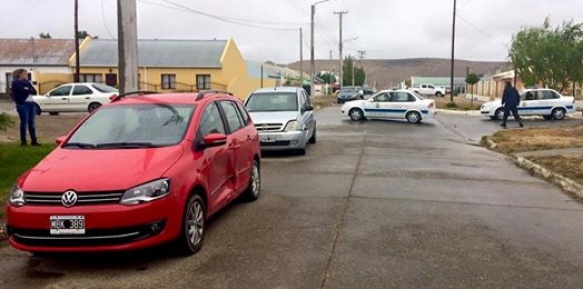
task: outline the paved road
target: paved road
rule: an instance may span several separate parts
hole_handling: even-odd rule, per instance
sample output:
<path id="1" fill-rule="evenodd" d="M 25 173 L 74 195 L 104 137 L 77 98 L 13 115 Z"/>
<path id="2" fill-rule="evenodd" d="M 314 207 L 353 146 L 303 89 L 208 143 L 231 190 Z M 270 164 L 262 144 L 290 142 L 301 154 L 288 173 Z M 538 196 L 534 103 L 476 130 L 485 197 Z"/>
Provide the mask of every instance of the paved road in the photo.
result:
<path id="1" fill-rule="evenodd" d="M 7 248 L 0 250 L 0 288 L 581 288 L 583 283 L 583 206 L 553 186 L 517 168 L 506 157 L 467 143 L 467 137 L 451 127 L 453 122 L 467 136 L 478 135 L 478 130 L 494 128 L 496 124 L 482 123 L 475 118 L 441 115 L 438 119 L 418 126 L 396 121 L 350 122 L 340 115 L 336 107 L 319 112 L 319 140 L 303 158 L 282 154 L 264 156 L 263 164 L 263 195 L 257 202 L 236 204 L 226 210 L 211 223 L 203 251 L 189 259 L 169 255 L 166 248 L 131 254 L 71 257 L 62 259 L 41 259 Z"/>

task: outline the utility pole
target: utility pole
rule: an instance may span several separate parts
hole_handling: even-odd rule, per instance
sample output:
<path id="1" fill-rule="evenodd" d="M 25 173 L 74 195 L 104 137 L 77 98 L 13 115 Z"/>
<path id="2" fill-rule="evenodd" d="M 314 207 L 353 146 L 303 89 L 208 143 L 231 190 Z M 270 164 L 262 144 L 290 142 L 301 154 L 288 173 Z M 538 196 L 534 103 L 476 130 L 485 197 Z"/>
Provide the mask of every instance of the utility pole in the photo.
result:
<path id="1" fill-rule="evenodd" d="M 299 29 L 300 33 L 300 67 L 299 86 L 302 87 L 303 87 L 303 75 L 304 71 L 303 64 L 303 28 L 301 28 Z"/>
<path id="2" fill-rule="evenodd" d="M 451 60 L 451 69 L 450 84 L 451 88 L 450 95 L 450 101 L 453 102 L 454 90 L 454 76 L 455 48 L 455 39 L 456 19 L 456 9 L 457 5 L 456 0 L 454 0 L 453 14 L 453 18 L 452 39 L 452 46 L 451 53 L 452 51 Z"/>
<path id="3" fill-rule="evenodd" d="M 333 13 L 339 15 L 339 69 L 340 73 L 339 80 L 339 89 L 342 89 L 343 85 L 343 32 L 342 34 L 343 15 L 348 13 L 348 11 L 338 11 L 340 12 L 335 12 Z"/>
<path id="4" fill-rule="evenodd" d="M 121 94 L 136 91 L 138 91 L 138 50 L 137 27 L 137 17 L 136 0 L 118 0 L 118 53 L 120 86 L 119 90 Z"/>
<path id="5" fill-rule="evenodd" d="M 314 53 L 315 47 L 314 40 L 315 28 L 314 23 L 315 13 L 315 9 L 316 5 L 322 3 L 330 1 L 331 0 L 321 0 L 311 5 L 311 51 L 310 78 L 310 96 L 314 96 L 314 88 L 315 66 L 315 62 L 314 57 L 315 57 Z"/>
<path id="6" fill-rule="evenodd" d="M 355 81 L 355 67 L 356 61 L 355 57 L 353 58 L 352 59 L 352 86 L 356 86 Z"/>
<path id="7" fill-rule="evenodd" d="M 75 12 L 74 21 L 74 27 L 75 33 L 74 31 L 75 47 L 75 53 L 76 65 L 74 78 L 74 82 L 79 82 L 80 80 L 80 56 L 78 28 L 78 0 L 75 0 L 74 5 L 74 14 Z"/>

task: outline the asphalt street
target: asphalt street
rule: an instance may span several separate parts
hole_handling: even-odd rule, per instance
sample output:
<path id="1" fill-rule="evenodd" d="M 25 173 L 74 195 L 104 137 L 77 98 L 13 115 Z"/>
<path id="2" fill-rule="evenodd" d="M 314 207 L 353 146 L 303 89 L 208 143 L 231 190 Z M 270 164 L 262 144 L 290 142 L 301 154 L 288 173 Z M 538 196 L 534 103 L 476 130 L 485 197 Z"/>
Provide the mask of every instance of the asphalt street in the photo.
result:
<path id="1" fill-rule="evenodd" d="M 109 254 L 40 258 L 6 247 L 0 250 L 0 288 L 583 288 L 583 206 L 551 184 L 532 176 L 515 166 L 509 158 L 475 145 L 481 136 L 499 129 L 499 124 L 472 116 L 442 114 L 417 126 L 400 121 L 376 121 L 352 122 L 340 114 L 338 106 L 318 111 L 318 143 L 308 148 L 307 155 L 300 157 L 285 153 L 265 155 L 262 162 L 262 197 L 254 203 L 237 203 L 226 209 L 210 223 L 202 252 L 187 258 L 176 256 L 169 247 L 124 254 Z M 571 125 L 583 121 L 574 119 L 561 122 L 526 121 L 526 126 Z"/>

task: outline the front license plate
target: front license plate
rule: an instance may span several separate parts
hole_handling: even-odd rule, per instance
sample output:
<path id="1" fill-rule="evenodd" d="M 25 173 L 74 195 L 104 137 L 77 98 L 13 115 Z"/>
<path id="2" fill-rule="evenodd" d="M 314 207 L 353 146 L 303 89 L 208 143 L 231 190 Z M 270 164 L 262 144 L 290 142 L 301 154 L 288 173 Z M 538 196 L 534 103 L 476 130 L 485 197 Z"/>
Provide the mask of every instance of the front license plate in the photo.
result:
<path id="1" fill-rule="evenodd" d="M 50 216 L 50 235 L 78 235 L 85 234 L 85 220 L 84 216 Z"/>
<path id="2" fill-rule="evenodd" d="M 260 141 L 264 143 L 272 143 L 276 142 L 276 138 L 274 137 L 264 136 L 260 136 Z"/>

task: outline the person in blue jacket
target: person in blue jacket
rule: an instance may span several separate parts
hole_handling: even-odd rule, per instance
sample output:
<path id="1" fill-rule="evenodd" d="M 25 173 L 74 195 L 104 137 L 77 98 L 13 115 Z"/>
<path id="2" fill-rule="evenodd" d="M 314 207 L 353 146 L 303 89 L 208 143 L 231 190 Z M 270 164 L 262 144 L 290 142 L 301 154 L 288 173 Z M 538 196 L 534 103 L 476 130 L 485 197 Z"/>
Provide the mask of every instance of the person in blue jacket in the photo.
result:
<path id="1" fill-rule="evenodd" d="M 511 82 L 507 81 L 503 94 L 502 101 L 502 105 L 504 108 L 504 112 L 503 121 L 501 125 L 504 128 L 506 128 L 506 122 L 509 116 L 510 112 L 511 112 L 516 121 L 519 123 L 520 127 L 524 126 L 520 116 L 518 113 L 518 106 L 520 103 L 520 96 L 517 90 L 513 87 Z"/>
<path id="2" fill-rule="evenodd" d="M 36 116 L 35 108 L 32 96 L 37 94 L 36 90 L 28 79 L 28 72 L 24 69 L 18 69 L 12 72 L 13 77 L 13 81 L 11 82 L 10 93 L 11 96 L 16 105 L 16 107 L 20 120 L 20 139 L 22 147 L 27 145 L 27 127 L 30 134 L 31 145 L 36 146 L 40 145 L 37 139 L 35 125 L 35 114 Z"/>

